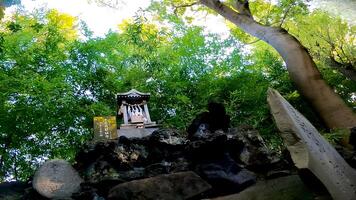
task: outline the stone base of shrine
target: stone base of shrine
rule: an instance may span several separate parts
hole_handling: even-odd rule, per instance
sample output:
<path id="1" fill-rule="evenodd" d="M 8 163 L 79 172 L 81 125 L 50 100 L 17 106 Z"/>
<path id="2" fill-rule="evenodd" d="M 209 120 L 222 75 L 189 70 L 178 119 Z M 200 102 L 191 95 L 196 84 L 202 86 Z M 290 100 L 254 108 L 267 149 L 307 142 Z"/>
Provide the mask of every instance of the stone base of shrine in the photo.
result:
<path id="1" fill-rule="evenodd" d="M 140 138 L 145 137 L 152 134 L 155 130 L 158 130 L 157 124 L 156 127 L 150 128 L 123 128 L 121 127 L 117 132 L 119 137 L 122 136 L 124 136 L 128 138 Z"/>

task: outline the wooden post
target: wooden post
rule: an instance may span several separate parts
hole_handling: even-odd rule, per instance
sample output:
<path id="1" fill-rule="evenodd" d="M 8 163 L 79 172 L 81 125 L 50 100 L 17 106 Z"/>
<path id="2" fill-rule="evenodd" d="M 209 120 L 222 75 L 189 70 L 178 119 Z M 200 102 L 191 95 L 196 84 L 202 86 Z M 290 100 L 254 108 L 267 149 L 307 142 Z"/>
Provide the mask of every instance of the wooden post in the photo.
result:
<path id="1" fill-rule="evenodd" d="M 144 112 L 145 112 L 148 123 L 151 123 L 151 120 L 150 115 L 148 109 L 147 102 L 145 101 L 143 101 L 144 107 Z"/>
<path id="2" fill-rule="evenodd" d="M 126 103 L 126 101 L 122 101 L 123 111 L 124 124 L 128 124 L 128 119 L 127 110 L 127 106 L 125 105 Z"/>

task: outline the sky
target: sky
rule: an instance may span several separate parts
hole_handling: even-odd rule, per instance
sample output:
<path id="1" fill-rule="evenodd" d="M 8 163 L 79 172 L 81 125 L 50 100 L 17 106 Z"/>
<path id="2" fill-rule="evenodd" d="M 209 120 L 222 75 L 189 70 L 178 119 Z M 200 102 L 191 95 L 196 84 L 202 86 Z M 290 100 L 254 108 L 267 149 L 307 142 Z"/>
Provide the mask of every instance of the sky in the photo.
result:
<path id="1" fill-rule="evenodd" d="M 121 8 L 117 9 L 106 7 L 101 7 L 94 3 L 89 4 L 87 0 L 22 0 L 21 3 L 26 10 L 30 11 L 36 8 L 46 7 L 52 9 L 56 9 L 60 11 L 77 17 L 86 22 L 91 30 L 95 32 L 93 33 L 98 36 L 102 36 L 107 33 L 109 29 L 116 30 L 119 23 L 124 19 L 133 16 L 139 8 L 147 8 L 150 2 L 149 0 L 133 0 L 125 1 L 125 9 Z M 6 14 L 14 11 L 16 6 L 6 9 Z"/>
<path id="2" fill-rule="evenodd" d="M 93 31 L 95 36 L 103 36 L 110 30 L 117 30 L 118 26 L 123 20 L 134 16 L 136 12 L 140 9 L 144 9 L 148 7 L 150 3 L 150 0 L 120 0 L 123 4 L 123 6 L 119 6 L 117 9 L 103 6 L 99 6 L 94 3 L 88 3 L 88 0 L 22 0 L 21 3 L 27 11 L 31 11 L 37 8 L 46 7 L 52 9 L 56 9 L 60 11 L 71 15 L 77 17 L 82 20 L 86 22 L 89 28 Z M 221 35 L 227 35 L 229 31 L 224 22 L 224 20 L 222 17 L 210 16 L 206 18 L 203 17 L 194 24 L 203 26 L 207 24 L 206 29 L 207 32 L 217 33 Z M 16 10 L 16 5 L 6 9 L 6 12 L 8 15 Z"/>
<path id="3" fill-rule="evenodd" d="M 31 11 L 37 8 L 46 7 L 51 9 L 53 8 L 65 13 L 75 16 L 84 21 L 88 24 L 89 28 L 93 31 L 95 36 L 103 36 L 110 30 L 117 30 L 117 25 L 121 23 L 123 19 L 129 18 L 135 15 L 138 10 L 147 8 L 150 4 L 150 0 L 116 0 L 124 4 L 117 9 L 106 7 L 101 7 L 94 3 L 88 3 L 88 0 L 21 0 L 21 3 L 27 11 Z M 320 8 L 326 10 L 332 14 L 340 16 L 347 20 L 351 24 L 356 25 L 356 0 L 312 0 L 310 2 L 313 8 Z M 228 36 L 229 32 L 222 17 L 210 15 L 206 17 L 200 17 L 200 19 L 195 22 L 196 25 L 205 26 L 205 31 L 209 33 L 216 33 L 223 37 Z M 16 5 L 6 9 L 6 13 L 8 14 L 12 12 L 16 9 Z"/>

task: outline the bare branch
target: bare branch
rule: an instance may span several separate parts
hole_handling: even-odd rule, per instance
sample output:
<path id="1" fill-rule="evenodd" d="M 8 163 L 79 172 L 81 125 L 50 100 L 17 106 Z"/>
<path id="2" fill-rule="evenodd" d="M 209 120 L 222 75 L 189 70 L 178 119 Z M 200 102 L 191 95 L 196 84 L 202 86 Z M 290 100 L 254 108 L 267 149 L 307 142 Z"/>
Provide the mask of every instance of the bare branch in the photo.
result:
<path id="1" fill-rule="evenodd" d="M 189 4 L 175 5 L 173 5 L 174 9 L 174 13 L 177 14 L 178 9 L 183 8 L 191 7 L 199 3 L 198 1 L 194 2 L 193 2 Z"/>
<path id="2" fill-rule="evenodd" d="M 261 39 L 257 39 L 257 40 L 247 43 L 243 44 L 246 45 L 251 45 L 260 41 L 261 41 Z"/>
<path id="3" fill-rule="evenodd" d="M 289 12 L 291 9 L 293 5 L 294 4 L 290 4 L 287 9 L 283 16 L 281 21 L 279 25 L 279 27 L 283 27 L 282 26 L 285 20 L 289 13 Z"/>

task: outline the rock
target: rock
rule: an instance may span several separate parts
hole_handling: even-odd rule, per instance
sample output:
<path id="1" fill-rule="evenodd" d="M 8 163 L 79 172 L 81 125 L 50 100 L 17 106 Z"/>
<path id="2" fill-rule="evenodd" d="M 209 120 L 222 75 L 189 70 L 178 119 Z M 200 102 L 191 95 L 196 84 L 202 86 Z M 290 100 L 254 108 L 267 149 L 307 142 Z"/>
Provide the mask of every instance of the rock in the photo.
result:
<path id="1" fill-rule="evenodd" d="M 191 124 L 187 129 L 189 139 L 193 139 L 196 137 L 198 138 L 210 132 L 214 132 L 218 130 L 227 131 L 230 124 L 230 116 L 226 114 L 226 112 L 223 104 L 214 102 L 210 102 L 208 105 L 208 112 L 205 112 L 201 113 L 195 117 Z"/>
<path id="2" fill-rule="evenodd" d="M 355 150 L 351 150 L 343 146 L 335 144 L 337 145 L 334 146 L 335 148 L 338 152 L 352 168 L 356 169 L 356 150 L 355 152 L 356 148 Z"/>
<path id="3" fill-rule="evenodd" d="M 187 152 L 186 152 L 188 157 L 195 162 L 199 162 L 201 161 L 219 159 L 224 156 L 224 154 L 227 150 L 226 145 L 227 141 L 227 137 L 225 133 L 221 131 L 216 131 L 216 132 L 205 135 L 203 137 L 197 138 L 189 143 L 187 147 Z"/>
<path id="4" fill-rule="evenodd" d="M 291 171 L 289 170 L 271 170 L 273 171 L 269 171 L 266 175 L 266 179 L 272 179 L 285 176 L 290 175 L 291 175 Z"/>
<path id="5" fill-rule="evenodd" d="M 115 187 L 110 191 L 108 196 L 110 200 L 143 200 L 141 199 L 164 200 L 189 199 L 202 193 L 210 189 L 211 186 L 194 173 L 190 171 L 188 172 L 182 172 L 171 174 L 166 175 L 162 175 L 150 178 L 138 180 L 133 181 L 120 184 Z"/>
<path id="6" fill-rule="evenodd" d="M 49 199 L 39 194 L 33 187 L 28 187 L 30 188 L 26 188 L 22 198 L 18 198 L 18 199 L 25 200 L 47 200 Z"/>
<path id="7" fill-rule="evenodd" d="M 234 193 L 242 190 L 255 183 L 256 179 L 256 175 L 248 170 L 240 167 L 231 158 L 228 154 L 225 154 L 220 160 L 210 161 L 205 162 L 197 165 L 197 170 L 199 175 L 210 183 L 213 187 L 215 193 L 222 194 Z"/>
<path id="8" fill-rule="evenodd" d="M 264 172 L 268 171 L 270 167 L 269 165 L 280 161 L 277 155 L 270 151 L 258 131 L 251 128 L 245 128 L 231 128 L 227 134 L 228 140 L 227 144 L 228 144 L 230 155 L 236 160 L 240 161 L 246 167 L 255 171 Z"/>
<path id="9" fill-rule="evenodd" d="M 64 160 L 59 160 L 50 160 L 46 162 L 41 166 L 37 170 L 34 176 L 32 184 L 36 191 L 45 197 L 55 199 L 69 199 L 73 193 L 79 191 L 80 185 L 83 181 L 78 174 L 68 162 Z"/>
<path id="10" fill-rule="evenodd" d="M 96 142 L 92 142 L 88 143 L 82 147 L 82 148 L 77 154 L 75 159 L 76 163 L 74 166 L 76 170 L 80 171 L 84 171 L 89 167 L 93 165 L 97 160 L 109 160 L 107 159 L 114 160 L 110 157 L 114 157 L 112 156 L 111 156 L 114 152 L 115 147 L 117 146 L 118 140 L 107 140 L 109 141 Z"/>
<path id="11" fill-rule="evenodd" d="M 161 129 L 157 131 L 156 131 L 151 135 L 149 139 L 149 143 L 147 146 L 149 153 L 148 159 L 150 163 L 151 164 L 158 163 L 164 161 L 169 162 L 173 162 L 178 159 L 184 157 L 184 152 L 186 144 L 187 141 L 183 135 L 176 130 L 172 129 Z"/>
<path id="12" fill-rule="evenodd" d="M 145 168 L 145 172 L 148 177 L 153 177 L 162 174 L 167 174 L 171 171 L 170 170 L 172 163 L 164 161 L 163 161 L 159 163 L 155 163 L 150 165 Z"/>
<path id="13" fill-rule="evenodd" d="M 30 186 L 27 183 L 15 181 L 13 182 L 8 182 L 0 183 L 0 199 L 3 200 L 13 200 L 22 199 L 24 193 L 26 188 Z"/>
<path id="14" fill-rule="evenodd" d="M 189 171 L 189 162 L 184 158 L 179 158 L 173 162 L 162 161 L 162 162 L 149 165 L 145 167 L 145 174 L 147 177 L 151 177 L 156 176 L 162 174 L 166 174 L 184 171 Z"/>
<path id="15" fill-rule="evenodd" d="M 354 128 L 353 126 L 350 130 L 349 144 L 350 144 L 352 145 L 354 150 L 356 150 L 356 125 Z"/>
<path id="16" fill-rule="evenodd" d="M 133 140 L 127 141 L 124 143 L 121 142 L 121 139 L 116 147 L 113 151 L 113 156 L 118 164 L 120 163 L 120 165 L 130 167 L 141 165 L 141 164 L 146 162 L 148 158 L 148 153 L 146 144 L 143 142 L 147 142 L 144 140 L 139 142 L 138 140 Z"/>
<path id="17" fill-rule="evenodd" d="M 150 138 L 150 141 L 155 141 L 159 143 L 164 143 L 170 145 L 183 145 L 188 141 L 181 135 L 183 135 L 176 130 L 174 129 L 160 129 L 153 132 Z"/>
<path id="18" fill-rule="evenodd" d="M 81 187 L 80 191 L 77 192 L 72 195 L 72 198 L 76 200 L 92 200 L 100 198 L 100 195 L 97 194 L 97 189 L 85 183 L 81 185 Z"/>
<path id="19" fill-rule="evenodd" d="M 228 141 L 228 135 L 221 131 L 215 131 L 217 132 L 207 134 L 198 138 L 190 142 L 187 151 L 188 157 L 192 162 L 193 167 L 200 176 L 209 182 L 213 187 L 212 193 L 223 194 L 233 193 L 244 189 L 250 185 L 255 183 L 256 175 L 248 170 L 241 167 L 236 162 L 230 155 L 231 151 L 239 155 L 239 146 L 244 146 L 237 141 Z M 234 147 L 233 151 L 229 147 L 230 145 Z"/>
<path id="20" fill-rule="evenodd" d="M 222 197 L 215 198 L 212 200 L 252 200 L 250 199 L 257 200 L 313 200 L 313 195 L 307 189 L 301 180 L 298 175 L 288 176 L 259 182 L 255 185 L 246 189 L 240 193 L 226 196 Z"/>
<path id="21" fill-rule="evenodd" d="M 273 116 L 280 131 L 283 139 L 286 144 L 288 149 L 295 164 L 300 169 L 307 168 L 323 183 L 335 200 L 356 200 L 356 171 L 348 165 L 336 150 L 323 138 L 312 124 L 301 114 L 295 109 L 275 90 L 269 88 L 268 93 L 268 100 Z"/>
<path id="22" fill-rule="evenodd" d="M 81 150 L 76 157 L 77 164 L 76 169 L 81 172 L 85 180 L 92 183 L 99 182 L 103 179 L 111 178 L 112 179 L 122 179 L 124 182 L 138 178 L 143 178 L 143 170 L 135 170 L 141 168 L 149 163 L 148 158 L 148 138 L 132 138 L 120 137 L 119 139 L 106 141 L 88 145 Z M 120 172 L 126 171 L 129 173 L 122 173 Z M 118 173 L 119 171 L 121 175 L 119 177 Z"/>

